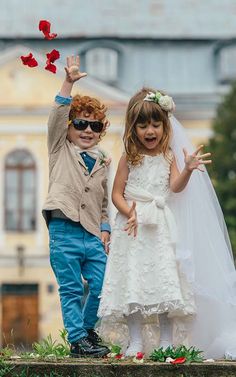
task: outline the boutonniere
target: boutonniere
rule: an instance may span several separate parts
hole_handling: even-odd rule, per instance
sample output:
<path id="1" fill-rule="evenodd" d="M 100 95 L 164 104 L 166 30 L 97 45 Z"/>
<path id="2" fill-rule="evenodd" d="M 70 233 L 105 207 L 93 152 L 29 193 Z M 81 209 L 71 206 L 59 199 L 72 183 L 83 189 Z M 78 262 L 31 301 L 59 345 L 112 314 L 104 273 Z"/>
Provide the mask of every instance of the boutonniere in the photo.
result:
<path id="1" fill-rule="evenodd" d="M 109 166 L 111 162 L 111 158 L 106 156 L 104 152 L 101 151 L 100 160 L 100 165 L 106 166 L 107 167 Z"/>

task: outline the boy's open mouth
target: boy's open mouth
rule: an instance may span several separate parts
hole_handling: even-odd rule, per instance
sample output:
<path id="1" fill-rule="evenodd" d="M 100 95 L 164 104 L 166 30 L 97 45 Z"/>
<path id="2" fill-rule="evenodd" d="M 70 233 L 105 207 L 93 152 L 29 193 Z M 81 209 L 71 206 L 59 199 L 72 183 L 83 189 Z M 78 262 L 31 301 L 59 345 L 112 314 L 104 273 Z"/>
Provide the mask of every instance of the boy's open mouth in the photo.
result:
<path id="1" fill-rule="evenodd" d="M 85 140 L 89 140 L 89 141 L 93 139 L 91 136 L 80 136 L 81 139 Z"/>

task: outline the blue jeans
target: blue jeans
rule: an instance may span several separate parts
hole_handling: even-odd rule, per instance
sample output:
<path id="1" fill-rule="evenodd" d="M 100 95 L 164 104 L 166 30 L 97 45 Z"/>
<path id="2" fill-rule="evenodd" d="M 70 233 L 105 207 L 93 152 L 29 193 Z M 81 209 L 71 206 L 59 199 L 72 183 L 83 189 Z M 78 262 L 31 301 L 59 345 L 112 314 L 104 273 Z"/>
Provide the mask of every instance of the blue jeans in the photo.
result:
<path id="1" fill-rule="evenodd" d="M 75 222 L 58 218 L 52 218 L 49 224 L 50 250 L 50 262 L 58 283 L 64 325 L 68 333 L 68 340 L 71 344 L 88 335 L 86 329 L 93 329 L 98 319 L 97 314 L 105 269 L 106 261 L 107 258 L 101 241 L 98 237 L 90 233 L 83 228 L 80 223 Z M 82 277 L 88 282 L 89 292 L 83 309 L 81 301 L 84 293 L 84 287 Z"/>

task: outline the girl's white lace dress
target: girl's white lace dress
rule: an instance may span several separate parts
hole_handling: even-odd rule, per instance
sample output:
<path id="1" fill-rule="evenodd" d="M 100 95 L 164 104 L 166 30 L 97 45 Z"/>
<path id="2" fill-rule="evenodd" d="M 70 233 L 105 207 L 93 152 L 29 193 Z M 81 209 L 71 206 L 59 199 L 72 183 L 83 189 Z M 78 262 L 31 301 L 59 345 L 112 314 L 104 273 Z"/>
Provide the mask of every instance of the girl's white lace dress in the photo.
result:
<path id="1" fill-rule="evenodd" d="M 101 319 L 99 331 L 104 340 L 121 345 L 124 349 L 129 342 L 128 329 L 126 322 L 126 316 L 139 310 L 143 316 L 143 337 L 146 353 L 150 352 L 159 345 L 158 314 L 168 312 L 169 317 L 173 317 L 174 325 L 174 343 L 184 343 L 186 337 L 188 320 L 195 312 L 195 306 L 193 292 L 184 275 L 180 270 L 175 253 L 176 231 L 176 223 L 168 204 L 168 200 L 170 192 L 169 186 L 170 166 L 173 157 L 170 152 L 168 158 L 161 154 L 153 157 L 145 155 L 141 164 L 134 167 L 129 165 L 129 174 L 125 190 L 125 198 L 131 206 L 132 200 L 136 201 L 136 208 L 138 220 L 138 233 L 136 237 L 128 236 L 124 229 L 127 218 L 118 212 L 112 234 L 110 249 L 98 315 Z"/>

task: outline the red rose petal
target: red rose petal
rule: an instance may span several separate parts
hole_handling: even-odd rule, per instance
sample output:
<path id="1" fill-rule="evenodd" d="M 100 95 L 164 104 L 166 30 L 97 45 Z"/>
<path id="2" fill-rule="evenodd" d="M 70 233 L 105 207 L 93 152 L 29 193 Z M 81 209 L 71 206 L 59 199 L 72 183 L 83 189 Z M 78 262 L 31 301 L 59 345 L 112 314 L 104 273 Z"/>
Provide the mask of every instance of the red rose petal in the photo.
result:
<path id="1" fill-rule="evenodd" d="M 115 359 L 121 359 L 123 356 L 123 354 L 117 354 L 116 356 L 115 354 Z"/>
<path id="2" fill-rule="evenodd" d="M 141 352 L 137 352 L 136 357 L 136 359 L 140 360 L 143 359 L 144 355 L 145 354 Z"/>
<path id="3" fill-rule="evenodd" d="M 45 70 L 47 70 L 55 74 L 56 73 L 56 69 L 57 69 L 55 65 L 51 63 L 50 63 L 45 66 Z"/>
<path id="4" fill-rule="evenodd" d="M 34 58 L 32 53 L 30 53 L 26 56 L 21 56 L 21 59 L 23 64 L 28 66 L 29 67 L 34 67 L 38 66 L 38 63 L 35 58 Z"/>
<path id="5" fill-rule="evenodd" d="M 40 20 L 39 25 L 39 29 L 44 35 L 45 39 L 50 40 L 51 40 L 57 37 L 57 34 L 56 33 L 52 33 L 50 34 L 51 23 L 49 21 L 45 20 Z"/>
<path id="6" fill-rule="evenodd" d="M 28 64 L 28 67 L 32 67 L 30 68 L 38 66 L 38 63 L 35 58 L 33 58 L 28 62 L 27 66 Z"/>
<path id="7" fill-rule="evenodd" d="M 57 35 L 56 33 L 46 34 L 45 32 L 45 39 L 50 40 L 54 39 L 58 36 Z"/>
<path id="8" fill-rule="evenodd" d="M 32 53 L 30 53 L 26 56 L 21 56 L 21 59 L 24 65 L 28 65 L 27 64 L 30 59 L 32 59 L 33 56 Z"/>
<path id="9" fill-rule="evenodd" d="M 184 357 L 181 357 L 177 358 L 175 360 L 171 361 L 171 364 L 181 364 L 185 362 L 186 360 L 186 358 Z"/>
<path id="10" fill-rule="evenodd" d="M 49 21 L 45 20 L 40 20 L 39 25 L 39 31 L 42 31 L 44 33 L 50 33 L 50 31 L 51 23 Z"/>
<path id="11" fill-rule="evenodd" d="M 47 58 L 48 58 L 47 63 L 47 64 L 52 63 L 56 62 L 54 61 L 60 58 L 60 54 L 58 50 L 53 49 L 51 52 L 46 54 Z"/>

